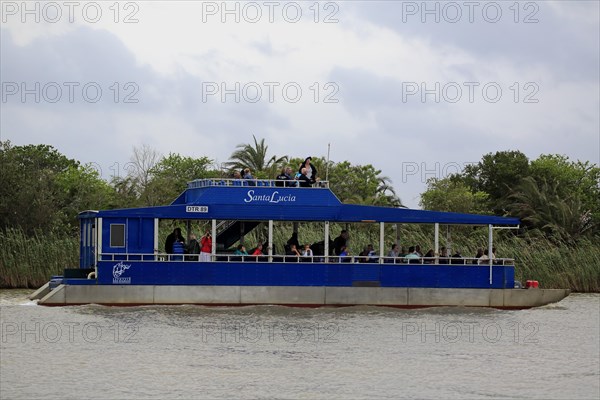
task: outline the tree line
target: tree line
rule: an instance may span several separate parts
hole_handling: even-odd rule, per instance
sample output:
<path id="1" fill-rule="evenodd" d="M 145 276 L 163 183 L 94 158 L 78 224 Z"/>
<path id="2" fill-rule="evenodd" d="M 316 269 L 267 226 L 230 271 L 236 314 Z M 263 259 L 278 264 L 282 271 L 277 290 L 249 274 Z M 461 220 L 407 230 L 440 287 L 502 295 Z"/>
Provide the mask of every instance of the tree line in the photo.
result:
<path id="1" fill-rule="evenodd" d="M 19 228 L 29 235 L 39 231 L 65 232 L 74 235 L 78 233 L 77 215 L 80 211 L 163 205 L 168 204 L 184 190 L 188 182 L 194 179 L 231 177 L 232 171 L 250 167 L 255 177 L 263 179 L 274 179 L 283 167 L 290 165 L 296 171 L 305 158 L 298 158 L 270 156 L 264 139 L 258 140 L 254 136 L 252 143 L 238 145 L 233 151 L 228 162 L 218 168 L 213 160 L 205 156 L 195 158 L 172 153 L 163 156 L 156 150 L 146 145 L 134 147 L 125 176 L 114 176 L 105 181 L 95 169 L 65 156 L 52 146 L 43 144 L 37 145 L 14 146 L 8 141 L 0 142 L 0 229 Z M 320 172 L 321 179 L 325 179 L 326 170 L 333 190 L 341 201 L 358 204 L 371 204 L 400 207 L 401 203 L 392 186 L 389 178 L 381 175 L 381 171 L 370 165 L 354 165 L 347 161 L 339 162 L 328 161 L 322 157 L 313 157 L 312 162 Z"/>
<path id="2" fill-rule="evenodd" d="M 172 153 L 165 155 L 146 145 L 134 147 L 126 176 L 114 176 L 106 181 L 90 166 L 68 158 L 50 145 L 13 146 L 10 141 L 0 142 L 0 228 L 19 228 L 29 235 L 39 230 L 52 230 L 74 234 L 78 233 L 77 212 L 89 209 L 109 209 L 161 205 L 168 204 L 184 190 L 191 179 L 231 177 L 232 171 L 249 167 L 256 178 L 273 179 L 282 168 L 289 165 L 296 171 L 305 158 L 270 155 L 264 139 L 237 145 L 227 162 L 219 167 L 207 156 L 195 158 Z M 589 162 L 573 161 L 562 155 L 543 155 L 531 161 L 521 151 L 501 151 L 484 155 L 477 164 L 469 165 L 460 173 L 428 180 L 426 191 L 421 194 L 420 204 L 424 209 L 458 212 L 517 216 L 522 219 L 522 233 L 544 236 L 557 243 L 573 244 L 583 238 L 600 238 L 600 167 Z M 345 203 L 364 204 L 399 207 L 401 202 L 388 178 L 372 165 L 355 165 L 347 161 L 335 162 L 314 156 L 312 160 L 322 180 L 327 172 L 332 191 Z"/>
<path id="3" fill-rule="evenodd" d="M 421 196 L 420 204 L 424 209 L 504 215 L 519 217 L 522 223 L 521 233 L 536 236 L 543 236 L 557 244 L 574 244 L 582 238 L 600 238 L 600 167 L 589 162 L 571 161 L 567 156 L 554 154 L 542 155 L 534 160 L 529 160 L 526 155 L 519 151 L 501 151 L 484 155 L 479 163 L 466 166 L 462 172 L 441 179 L 435 178 L 428 180 L 427 189 Z"/>

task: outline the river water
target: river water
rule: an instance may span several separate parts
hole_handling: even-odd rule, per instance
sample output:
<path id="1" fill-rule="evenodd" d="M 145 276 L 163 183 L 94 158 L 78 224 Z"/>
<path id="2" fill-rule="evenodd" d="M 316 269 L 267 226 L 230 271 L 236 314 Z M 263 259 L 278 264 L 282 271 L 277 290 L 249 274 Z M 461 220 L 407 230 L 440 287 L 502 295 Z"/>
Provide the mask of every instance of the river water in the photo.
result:
<path id="1" fill-rule="evenodd" d="M 464 399 L 497 398 L 554 399 L 600 399 L 600 295 L 575 294 L 554 305 L 529 310 L 509 311 L 469 308 L 435 308 L 415 310 L 402 310 L 380 307 L 362 307 L 303 309 L 269 306 L 226 308 L 186 306 L 108 307 L 99 306 L 43 307 L 27 300 L 30 291 L 13 290 L 0 293 L 1 328 L 0 399 L 81 399 L 288 398 L 389 398 Z"/>

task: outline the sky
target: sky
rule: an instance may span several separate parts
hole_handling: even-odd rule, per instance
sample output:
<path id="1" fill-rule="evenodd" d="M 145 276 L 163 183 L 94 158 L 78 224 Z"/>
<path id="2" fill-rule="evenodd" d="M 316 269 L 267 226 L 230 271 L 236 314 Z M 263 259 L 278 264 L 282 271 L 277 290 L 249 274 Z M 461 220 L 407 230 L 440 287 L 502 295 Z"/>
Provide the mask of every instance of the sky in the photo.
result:
<path id="1" fill-rule="evenodd" d="M 317 1 L 290 2 L 272 1 L 121 1 L 72 2 L 1 1 L 0 70 L 1 85 L 0 139 L 16 145 L 50 144 L 67 156 L 91 165 L 108 181 L 112 175 L 125 175 L 134 147 L 149 146 L 164 154 L 211 158 L 216 167 L 227 161 L 237 145 L 264 138 L 271 155 L 297 157 L 330 155 L 331 161 L 374 166 L 390 179 L 404 205 L 417 209 L 428 178 L 443 178 L 481 160 L 485 153 L 517 149 L 533 160 L 543 154 L 563 154 L 574 160 L 600 164 L 600 14 L 598 1 Z"/>

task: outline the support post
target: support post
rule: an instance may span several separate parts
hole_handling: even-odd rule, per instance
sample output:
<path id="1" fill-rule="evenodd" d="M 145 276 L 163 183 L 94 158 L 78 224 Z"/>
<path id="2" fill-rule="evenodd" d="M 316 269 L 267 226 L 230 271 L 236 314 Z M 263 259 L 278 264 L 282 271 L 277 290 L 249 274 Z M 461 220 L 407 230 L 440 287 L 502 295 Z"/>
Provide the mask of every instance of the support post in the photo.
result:
<path id="1" fill-rule="evenodd" d="M 435 264 L 439 264 L 439 223 L 435 223 L 434 228 L 434 248 Z"/>
<path id="2" fill-rule="evenodd" d="M 211 252 L 211 259 L 212 261 L 216 261 L 216 256 L 215 258 L 216 253 L 217 241 L 217 221 L 216 219 L 212 219 L 211 224 L 212 245 Z"/>
<path id="3" fill-rule="evenodd" d="M 493 260 L 492 255 L 493 241 L 493 228 L 492 224 L 489 224 L 488 229 L 489 229 L 488 246 L 489 269 L 489 281 L 490 287 L 492 284 L 492 276 Z"/>
<path id="4" fill-rule="evenodd" d="M 385 254 L 385 243 L 384 239 L 385 233 L 384 228 L 385 230 L 385 226 L 384 222 L 380 222 L 380 233 L 379 244 L 380 242 L 379 251 L 379 264 L 383 263 L 383 258 Z"/>
<path id="5" fill-rule="evenodd" d="M 329 221 L 325 221 L 324 232 L 325 239 L 324 240 L 324 252 L 325 262 L 329 262 Z"/>
<path id="6" fill-rule="evenodd" d="M 268 261 L 271 262 L 273 261 L 273 220 L 269 220 L 268 223 Z"/>
<path id="7" fill-rule="evenodd" d="M 154 243 L 153 250 L 154 248 L 155 260 L 158 253 L 160 253 L 159 244 L 159 238 L 158 234 L 159 224 L 159 220 L 158 218 L 154 218 Z"/>

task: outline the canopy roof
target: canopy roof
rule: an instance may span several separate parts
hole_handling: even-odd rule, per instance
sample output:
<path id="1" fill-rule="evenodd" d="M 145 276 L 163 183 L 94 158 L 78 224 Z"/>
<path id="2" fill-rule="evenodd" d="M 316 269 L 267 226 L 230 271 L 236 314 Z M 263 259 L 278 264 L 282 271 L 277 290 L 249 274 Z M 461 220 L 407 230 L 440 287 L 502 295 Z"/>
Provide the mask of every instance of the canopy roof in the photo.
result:
<path id="1" fill-rule="evenodd" d="M 342 204 L 329 188 L 306 188 L 266 186 L 245 186 L 219 185 L 209 179 L 207 185 L 192 185 L 177 198 L 171 205 L 163 206 L 110 210 L 98 211 L 97 217 L 147 217 L 165 219 L 206 219 L 264 221 L 268 220 L 291 221 L 370 222 L 433 224 L 436 223 L 458 225 L 462 224 L 475 225 L 519 225 L 519 219 L 493 216 L 420 210 L 388 207 Z M 90 211 L 79 214 L 83 218 L 90 217 Z"/>

